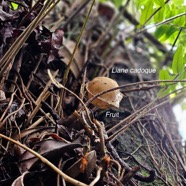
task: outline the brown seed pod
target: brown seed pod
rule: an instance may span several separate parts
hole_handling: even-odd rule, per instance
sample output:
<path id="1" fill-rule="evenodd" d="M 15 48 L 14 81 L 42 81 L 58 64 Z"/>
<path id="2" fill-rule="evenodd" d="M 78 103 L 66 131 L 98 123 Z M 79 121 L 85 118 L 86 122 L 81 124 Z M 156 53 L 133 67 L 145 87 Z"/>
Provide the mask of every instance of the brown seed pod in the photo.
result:
<path id="1" fill-rule="evenodd" d="M 118 87 L 118 86 L 117 82 L 110 78 L 106 77 L 96 77 L 91 81 L 87 83 L 86 87 L 88 94 L 88 100 L 97 94 L 110 89 Z M 123 96 L 123 94 L 117 89 L 118 90 L 111 91 L 100 96 L 93 100 L 91 103 L 95 106 L 101 109 L 105 109 L 113 107 L 115 107 L 119 108 L 120 101 L 122 100 Z"/>

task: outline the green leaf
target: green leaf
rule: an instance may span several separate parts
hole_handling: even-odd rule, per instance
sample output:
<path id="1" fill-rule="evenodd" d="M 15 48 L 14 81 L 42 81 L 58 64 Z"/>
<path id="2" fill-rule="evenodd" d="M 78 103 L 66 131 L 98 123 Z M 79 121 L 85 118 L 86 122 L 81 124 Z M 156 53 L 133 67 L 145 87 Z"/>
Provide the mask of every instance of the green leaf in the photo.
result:
<path id="1" fill-rule="evenodd" d="M 186 70 L 184 71 L 180 74 L 180 80 L 186 79 Z M 182 86 L 186 86 L 186 82 L 181 82 L 181 84 Z"/>
<path id="2" fill-rule="evenodd" d="M 179 46 L 176 51 L 173 58 L 172 67 L 173 73 L 176 74 L 180 73 L 183 69 L 184 68 L 183 59 L 183 47 L 181 46 Z"/>
<path id="3" fill-rule="evenodd" d="M 184 54 L 186 51 L 186 41 L 185 43 L 186 39 L 185 41 L 186 36 L 186 32 L 183 28 L 181 32 L 181 33 L 178 39 L 177 43 L 180 43 L 178 44 L 183 46 Z M 185 62 L 186 58 L 185 61 L 183 58 L 183 62 Z"/>
<path id="4" fill-rule="evenodd" d="M 168 38 L 166 36 L 166 40 L 163 40 L 169 42 L 172 46 L 175 41 L 177 37 L 178 33 L 178 31 L 177 31 L 175 32 Z"/>
<path id="5" fill-rule="evenodd" d="M 134 0 L 136 5 L 137 9 L 141 9 L 141 7 L 146 5 L 146 3 L 150 0 Z"/>
<path id="6" fill-rule="evenodd" d="M 164 19 L 165 6 L 163 6 L 154 16 L 154 22 L 157 22 L 155 23 L 163 21 Z"/>
<path id="7" fill-rule="evenodd" d="M 169 73 L 167 70 L 162 69 L 161 71 L 160 69 L 159 75 L 159 79 L 162 80 L 172 80 L 173 78 Z M 164 86 L 168 84 L 169 84 L 171 83 L 162 82 L 161 85 Z"/>
<path id="8" fill-rule="evenodd" d="M 140 20 L 140 25 L 144 25 L 148 19 L 149 19 L 153 12 L 153 1 L 149 0 L 150 1 L 146 1 L 148 2 L 144 5 L 143 6 L 142 12 Z"/>
<path id="9" fill-rule="evenodd" d="M 99 2 L 103 3 L 107 1 L 108 0 L 99 0 Z"/>
<path id="10" fill-rule="evenodd" d="M 158 93 L 158 96 L 163 97 L 167 95 L 175 90 L 176 90 L 176 86 L 177 86 L 176 84 L 172 84 L 172 82 L 164 82 L 160 83 L 161 86 L 165 86 L 165 87 L 161 89 Z M 171 76 L 167 70 L 160 70 L 159 77 L 160 80 L 173 80 L 175 76 Z"/>
<path id="11" fill-rule="evenodd" d="M 168 86 L 170 87 L 168 87 L 170 91 L 168 92 L 174 92 L 176 90 L 177 84 L 176 83 L 174 84 Z"/>
<path id="12" fill-rule="evenodd" d="M 154 0 L 155 3 L 161 7 L 165 5 L 164 0 Z"/>
<path id="13" fill-rule="evenodd" d="M 175 39 L 177 36 L 177 34 L 179 30 L 178 29 L 180 28 L 170 25 L 162 25 L 156 29 L 155 33 L 155 37 L 159 39 L 161 42 L 165 42 L 167 39 L 170 43 L 174 43 Z"/>
<path id="14" fill-rule="evenodd" d="M 185 67 L 186 69 L 185 63 L 186 65 L 186 55 L 185 53 L 183 60 L 183 69 L 181 73 L 179 74 L 178 79 L 182 80 L 185 79 L 186 79 L 186 71 Z M 186 86 L 186 82 L 181 82 L 182 87 L 183 86 Z"/>
<path id="15" fill-rule="evenodd" d="M 171 5 L 167 4 L 166 5 L 165 7 L 164 5 L 164 11 L 165 17 L 166 19 L 172 17 L 173 16 L 172 11 L 173 13 Z"/>
<path id="16" fill-rule="evenodd" d="M 170 93 L 170 89 L 166 87 L 165 87 L 161 89 L 160 90 L 157 94 L 158 97 L 162 98 L 169 94 Z"/>
<path id="17" fill-rule="evenodd" d="M 167 41 L 171 44 L 173 44 L 174 43 L 178 33 L 179 32 L 179 28 L 171 25 L 162 25 L 156 29 L 155 33 L 155 37 L 161 42 L 163 42 Z"/>
<path id="18" fill-rule="evenodd" d="M 186 12 L 186 7 L 184 6 L 179 5 L 181 6 L 179 6 L 175 4 L 172 4 L 171 7 L 172 13 L 173 15 L 171 16 L 174 16 L 182 14 Z M 186 21 L 185 20 L 185 15 L 181 15 L 183 16 L 180 16 L 176 18 L 172 21 L 172 23 L 178 26 L 179 24 L 179 27 L 184 26 Z"/>
<path id="19" fill-rule="evenodd" d="M 183 5 L 184 4 L 184 0 L 171 0 L 173 4 L 177 5 L 178 6 Z"/>
<path id="20" fill-rule="evenodd" d="M 170 78 L 170 76 L 168 72 L 169 71 L 162 69 L 164 70 L 160 70 L 159 77 L 160 80 L 170 80 L 173 78 Z"/>
<path id="21" fill-rule="evenodd" d="M 17 3 L 11 2 L 11 6 L 13 7 L 13 10 L 17 10 L 19 6 Z"/>
<path id="22" fill-rule="evenodd" d="M 123 5 L 125 1 L 126 0 L 112 0 L 116 7 L 119 7 Z"/>
<path id="23" fill-rule="evenodd" d="M 177 30 L 178 32 L 178 29 L 176 27 L 172 26 L 168 26 L 168 28 L 165 34 L 166 34 L 167 38 L 171 37 Z"/>
<path id="24" fill-rule="evenodd" d="M 183 65 L 185 65 L 186 63 L 186 53 L 183 58 Z"/>
<path id="25" fill-rule="evenodd" d="M 155 37 L 159 39 L 164 35 L 165 35 L 166 31 L 168 30 L 168 26 L 166 25 L 162 25 L 156 29 L 155 33 Z"/>

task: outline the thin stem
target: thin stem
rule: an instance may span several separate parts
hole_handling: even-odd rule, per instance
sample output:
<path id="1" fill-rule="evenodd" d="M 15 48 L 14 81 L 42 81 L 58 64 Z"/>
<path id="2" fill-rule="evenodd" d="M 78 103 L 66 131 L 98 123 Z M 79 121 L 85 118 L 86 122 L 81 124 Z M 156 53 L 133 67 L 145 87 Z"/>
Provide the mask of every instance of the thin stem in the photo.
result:
<path id="1" fill-rule="evenodd" d="M 84 23 L 81 29 L 80 34 L 78 38 L 72 54 L 71 58 L 69 62 L 66 70 L 64 76 L 63 80 L 63 84 L 65 85 L 67 81 L 69 72 L 70 71 L 70 67 L 73 61 L 75 54 L 76 51 L 80 43 L 81 38 L 83 34 L 83 32 L 85 28 L 89 18 L 91 12 L 94 4 L 95 2 L 95 0 L 93 0 L 90 8 L 88 12 L 88 14 L 85 19 Z"/>
<path id="2" fill-rule="evenodd" d="M 178 18 L 186 15 L 185 11 L 184 13 L 179 14 L 175 16 L 169 18 L 161 22 L 154 24 L 153 25 L 143 29 L 140 29 L 136 32 L 139 33 L 152 29 L 154 27 L 156 27 L 162 25 L 171 21 Z"/>
<path id="3" fill-rule="evenodd" d="M 135 122 L 146 114 L 155 109 L 167 103 L 169 100 L 165 100 L 167 101 L 164 101 L 161 103 L 151 108 L 147 109 L 146 106 L 144 109 L 143 107 L 142 113 L 138 114 L 140 115 L 136 117 L 126 125 L 122 127 L 110 136 L 107 138 L 107 142 L 111 142 L 112 141 L 119 135 L 125 131 Z M 118 123 L 120 124 L 120 126 L 124 124 L 124 122 Z"/>
<path id="4" fill-rule="evenodd" d="M 63 85 L 61 84 L 56 80 L 55 79 L 52 75 L 49 69 L 48 70 L 48 74 L 51 80 L 56 87 L 63 89 L 67 91 L 71 94 L 73 95 L 80 101 L 84 108 L 90 123 L 92 123 L 93 125 L 93 123 L 89 115 L 89 113 L 88 109 L 85 104 L 79 97 L 80 96 L 78 96 L 73 92 L 67 88 Z"/>
<path id="5" fill-rule="evenodd" d="M 102 169 L 102 167 L 99 167 L 97 171 L 97 173 L 95 178 L 89 185 L 89 186 L 93 186 L 99 181 Z"/>
<path id="6" fill-rule="evenodd" d="M 149 18 L 145 21 L 143 25 L 144 25 L 152 18 L 156 15 L 157 12 L 158 14 L 158 10 L 159 12 L 162 8 L 163 7 L 159 7 L 159 8 L 155 10 Z M 163 4 L 167 4 L 170 0 L 168 0 Z"/>

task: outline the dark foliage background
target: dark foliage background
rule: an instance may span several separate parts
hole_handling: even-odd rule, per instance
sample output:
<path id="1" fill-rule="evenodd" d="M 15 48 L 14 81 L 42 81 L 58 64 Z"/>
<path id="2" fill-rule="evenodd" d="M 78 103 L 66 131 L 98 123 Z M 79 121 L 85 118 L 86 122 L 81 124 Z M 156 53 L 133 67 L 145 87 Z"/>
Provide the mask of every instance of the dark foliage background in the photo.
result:
<path id="1" fill-rule="evenodd" d="M 29 36 L 13 58 L 5 69 L 5 61 L 1 61 L 2 68 L 0 76 L 0 133 L 20 142 L 37 152 L 54 164 L 64 173 L 77 181 L 75 185 L 94 185 L 98 186 L 109 185 L 143 185 L 158 185 L 165 185 L 169 186 L 186 185 L 185 178 L 186 173 L 184 152 L 180 137 L 178 133 L 176 120 L 172 111 L 172 106 L 168 98 L 158 96 L 160 85 L 157 81 L 157 73 L 130 73 L 130 69 L 155 69 L 152 57 L 156 58 L 156 51 L 167 53 L 166 48 L 150 34 L 146 32 L 134 35 L 129 38 L 126 37 L 138 23 L 134 16 L 127 11 L 128 2 L 118 10 L 113 6 L 106 3 L 95 3 L 70 67 L 68 64 L 82 27 L 89 10 L 91 2 L 78 0 L 76 1 L 61 1 L 55 7 L 29 35 Z M 10 185 L 14 186 L 21 185 L 46 185 L 73 185 L 65 177 L 61 177 L 53 170 L 39 160 L 34 155 L 15 144 L 0 137 L 0 185 Z M 38 1 L 34 6 L 32 1 L 25 1 L 17 0 L 18 10 L 12 7 L 12 1 L 0 1 L 0 56 L 3 57 L 20 35 L 37 16 L 44 6 L 44 1 Z M 85 109 L 77 96 L 86 104 L 87 98 L 86 83 L 98 76 L 107 76 L 115 80 L 121 87 L 120 91 L 125 95 L 118 108 L 110 107 L 106 109 L 100 109 L 89 103 Z M 47 72 L 49 68 L 57 81 L 65 86 L 68 90 L 61 89 L 53 84 Z M 128 69 L 128 73 L 113 73 L 113 69 Z M 106 117 L 106 112 L 119 113 L 119 117 Z M 64 75 L 69 67 L 68 81 L 64 81 Z M 149 47 L 155 49 L 153 54 L 149 52 Z"/>

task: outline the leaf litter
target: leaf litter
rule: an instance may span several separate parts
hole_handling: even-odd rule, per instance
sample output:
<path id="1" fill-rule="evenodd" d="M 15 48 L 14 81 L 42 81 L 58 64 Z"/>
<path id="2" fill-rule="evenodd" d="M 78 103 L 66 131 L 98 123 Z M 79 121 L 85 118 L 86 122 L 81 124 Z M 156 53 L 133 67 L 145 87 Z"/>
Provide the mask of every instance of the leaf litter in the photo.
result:
<path id="1" fill-rule="evenodd" d="M 144 125 L 139 125 L 139 121 L 148 120 L 153 123 L 154 119 L 143 114 L 146 110 L 147 103 L 153 103 L 154 93 L 150 86 L 134 86 L 130 91 L 130 86 L 120 92 L 124 93 L 147 90 L 149 94 L 131 93 L 136 103 L 132 104 L 128 99 L 122 100 L 120 108 L 109 108 L 102 110 L 87 102 L 88 96 L 85 88 L 86 83 L 99 76 L 108 76 L 116 80 L 121 85 L 137 81 L 142 78 L 146 81 L 146 76 L 126 74 L 123 79 L 111 73 L 111 67 L 133 68 L 133 59 L 140 61 L 143 56 L 143 64 L 147 66 L 148 57 L 136 52 L 138 57 L 133 56 L 131 61 L 130 51 L 124 52 L 126 48 L 120 41 L 125 30 L 118 30 L 115 26 L 118 11 L 108 4 L 96 2 L 79 46 L 76 52 L 65 87 L 65 91 L 61 92 L 59 85 L 63 83 L 64 75 L 75 46 L 76 40 L 88 11 L 88 1 L 83 3 L 79 1 L 71 2 L 65 1 L 59 3 L 31 33 L 6 69 L 0 75 L 0 133 L 20 142 L 36 152 L 49 161 L 71 178 L 59 177 L 55 171 L 50 168 L 33 154 L 18 145 L 1 138 L 0 165 L 0 185 L 24 186 L 35 185 L 63 185 L 88 185 L 92 186 L 137 184 L 139 182 L 153 183 L 157 173 L 163 183 L 167 180 L 164 172 L 159 173 L 153 154 L 160 146 L 153 141 L 154 135 L 151 141 L 157 147 L 152 150 L 147 141 L 144 148 L 154 162 L 143 158 L 140 138 L 146 139 L 145 135 L 149 135 L 149 129 L 144 129 Z M 0 56 L 3 57 L 16 40 L 27 28 L 30 23 L 34 20 L 45 5 L 45 0 L 31 1 L 16 0 L 14 1 L 0 1 Z M 129 140 L 126 144 L 130 142 L 131 138 L 135 138 L 137 145 L 122 151 L 126 147 L 116 146 L 117 140 L 112 136 L 121 130 Z M 109 119 L 102 116 L 108 111 L 121 113 L 119 118 Z M 59 84 L 53 84 L 47 72 L 48 68 L 52 72 L 52 76 Z M 141 154 L 140 162 L 133 154 L 139 150 Z M 14 10 L 10 2 L 18 3 L 18 9 Z M 136 129 L 140 134 L 141 138 L 135 136 Z M 154 129 L 153 134 L 162 135 Z M 134 133 L 128 135 L 135 127 Z M 116 137 L 122 137 L 121 132 Z M 129 133 L 125 131 L 130 127 Z M 115 87 L 117 92 L 120 87 Z M 109 100 L 103 100 L 109 104 Z M 182 163 L 176 159 L 175 162 Z M 155 83 L 153 88 L 158 86 Z M 166 145 L 171 143 L 166 141 Z M 122 158 L 123 153 L 126 158 Z M 131 161 L 132 157 L 136 161 Z M 60 24 L 59 20 L 63 20 Z M 126 26 L 130 23 L 126 22 Z M 147 108 L 151 108 L 151 104 Z M 175 172 L 169 169 L 170 172 Z"/>

